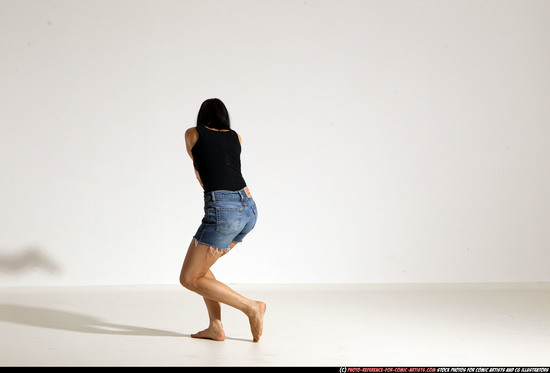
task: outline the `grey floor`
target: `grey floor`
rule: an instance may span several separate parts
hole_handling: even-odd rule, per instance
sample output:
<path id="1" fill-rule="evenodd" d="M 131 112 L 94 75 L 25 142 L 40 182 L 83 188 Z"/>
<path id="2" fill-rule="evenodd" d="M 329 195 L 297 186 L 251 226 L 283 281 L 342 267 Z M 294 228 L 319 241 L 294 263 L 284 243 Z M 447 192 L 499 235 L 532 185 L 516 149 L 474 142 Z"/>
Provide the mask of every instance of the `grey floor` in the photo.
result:
<path id="1" fill-rule="evenodd" d="M 204 305 L 200 297 L 176 285 L 112 287 L 0 288 L 0 366 L 448 366 L 550 366 L 550 284 L 398 284 L 392 285 L 231 285 L 234 289 L 251 298 L 265 301 L 267 305 L 262 341 L 252 343 L 247 319 L 240 312 L 225 306 L 221 309 L 227 338 L 224 342 L 192 339 L 188 335 L 206 327 L 208 321 Z"/>

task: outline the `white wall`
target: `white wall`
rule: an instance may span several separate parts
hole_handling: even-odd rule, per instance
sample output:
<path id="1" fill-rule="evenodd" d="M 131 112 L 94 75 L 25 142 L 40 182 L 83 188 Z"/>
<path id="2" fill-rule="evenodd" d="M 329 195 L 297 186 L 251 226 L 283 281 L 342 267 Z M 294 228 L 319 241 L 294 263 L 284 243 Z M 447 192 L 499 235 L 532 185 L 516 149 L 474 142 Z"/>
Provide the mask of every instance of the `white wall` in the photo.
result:
<path id="1" fill-rule="evenodd" d="M 78 285 L 175 283 L 188 244 L 202 217 L 202 194 L 184 148 L 183 132 L 194 123 L 200 103 L 206 98 L 219 97 L 227 104 L 234 127 L 244 138 L 243 170 L 260 210 L 259 224 L 243 245 L 214 266 L 215 275 L 229 283 L 465 282 L 550 281 L 550 104 L 550 1 L 448 1 L 148 0 L 0 0 L 0 280 L 2 285 Z"/>

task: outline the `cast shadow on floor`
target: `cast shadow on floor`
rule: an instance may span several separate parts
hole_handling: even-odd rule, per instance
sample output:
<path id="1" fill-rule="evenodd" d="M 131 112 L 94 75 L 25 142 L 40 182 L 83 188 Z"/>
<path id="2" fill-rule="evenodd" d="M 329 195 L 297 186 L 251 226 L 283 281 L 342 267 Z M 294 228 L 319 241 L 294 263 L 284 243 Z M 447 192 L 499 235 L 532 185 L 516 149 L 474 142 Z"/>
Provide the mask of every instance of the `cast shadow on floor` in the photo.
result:
<path id="1" fill-rule="evenodd" d="M 191 338 L 191 334 L 185 334 L 159 329 L 139 327 L 131 325 L 106 322 L 98 318 L 92 316 L 71 312 L 38 307 L 9 304 L 0 304 L 0 322 L 6 322 L 23 325 L 76 332 L 100 334 L 120 335 L 133 336 L 184 337 Z M 246 339 L 226 336 L 226 340 L 230 340 L 248 342 L 252 342 L 252 339 Z"/>
<path id="2" fill-rule="evenodd" d="M 134 326 L 130 325 L 106 322 L 92 316 L 71 312 L 44 308 L 29 306 L 6 304 L 0 304 L 0 321 L 24 325 L 69 331 L 76 332 L 102 334 L 144 336 L 179 337 L 190 337 L 190 334 L 182 334 L 164 330 Z"/>

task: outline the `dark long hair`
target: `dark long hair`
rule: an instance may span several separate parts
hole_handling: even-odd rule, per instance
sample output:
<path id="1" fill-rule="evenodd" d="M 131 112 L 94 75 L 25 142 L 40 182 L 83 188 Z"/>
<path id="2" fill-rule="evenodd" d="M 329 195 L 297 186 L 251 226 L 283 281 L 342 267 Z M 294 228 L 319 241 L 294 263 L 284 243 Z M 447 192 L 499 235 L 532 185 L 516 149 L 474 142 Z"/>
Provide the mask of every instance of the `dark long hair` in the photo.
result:
<path id="1" fill-rule="evenodd" d="M 204 101 L 201 106 L 198 114 L 197 121 L 197 126 L 207 126 L 213 128 L 222 130 L 226 130 L 230 129 L 230 120 L 228 112 L 223 102 L 216 98 L 212 98 Z"/>

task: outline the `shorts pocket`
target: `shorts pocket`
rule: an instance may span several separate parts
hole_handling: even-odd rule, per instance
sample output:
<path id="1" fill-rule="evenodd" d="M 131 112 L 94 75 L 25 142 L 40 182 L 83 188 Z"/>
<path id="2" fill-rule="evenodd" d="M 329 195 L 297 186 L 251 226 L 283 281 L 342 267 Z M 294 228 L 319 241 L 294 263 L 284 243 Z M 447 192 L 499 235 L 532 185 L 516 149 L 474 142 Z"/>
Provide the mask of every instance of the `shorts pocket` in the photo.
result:
<path id="1" fill-rule="evenodd" d="M 216 231 L 224 235 L 235 235 L 239 233 L 242 228 L 241 226 L 242 218 L 242 208 L 232 207 L 216 207 Z"/>

